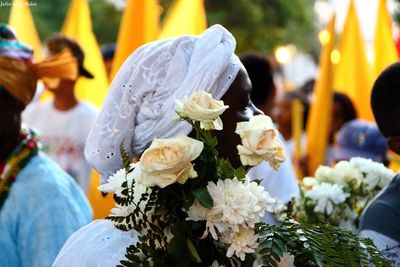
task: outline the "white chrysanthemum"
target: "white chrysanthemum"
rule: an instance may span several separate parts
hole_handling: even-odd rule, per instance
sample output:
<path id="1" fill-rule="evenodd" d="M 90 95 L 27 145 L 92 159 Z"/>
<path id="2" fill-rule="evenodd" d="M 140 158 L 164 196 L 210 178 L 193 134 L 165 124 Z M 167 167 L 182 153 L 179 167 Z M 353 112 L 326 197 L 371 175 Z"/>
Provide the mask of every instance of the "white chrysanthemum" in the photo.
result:
<path id="1" fill-rule="evenodd" d="M 294 257 L 292 254 L 288 253 L 284 253 L 282 257 L 280 258 L 280 262 L 277 263 L 277 267 L 295 267 L 294 262 Z M 253 263 L 252 267 L 259 267 L 264 266 L 261 259 L 256 259 Z"/>
<path id="2" fill-rule="evenodd" d="M 278 267 L 295 267 L 294 263 L 294 259 L 295 259 L 294 255 L 293 255 L 289 253 L 284 253 L 282 257 L 281 256 L 280 261 L 277 266 Z"/>
<path id="3" fill-rule="evenodd" d="M 317 184 L 318 184 L 318 180 L 312 177 L 304 177 L 302 181 L 303 185 L 307 187 L 312 187 Z M 319 167 L 317 170 L 318 172 Z"/>
<path id="4" fill-rule="evenodd" d="M 207 208 L 200 204 L 199 201 L 195 200 L 194 202 L 187 211 L 187 215 L 188 214 L 187 220 L 196 221 L 207 220 L 210 209 Z"/>
<path id="5" fill-rule="evenodd" d="M 238 257 L 243 261 L 245 260 L 245 253 L 254 253 L 258 245 L 257 240 L 258 238 L 253 229 L 240 226 L 238 232 L 232 231 L 227 231 L 221 235 L 221 241 L 225 243 L 230 245 L 227 251 L 226 256 L 230 258 L 235 254 Z"/>
<path id="6" fill-rule="evenodd" d="M 305 193 L 305 196 L 309 198 L 316 204 L 314 208 L 314 212 L 318 212 L 323 213 L 330 215 L 334 209 L 334 205 L 340 204 L 344 202 L 350 194 L 343 192 L 343 185 L 324 183 L 320 184 L 316 185 L 309 191 Z"/>
<path id="7" fill-rule="evenodd" d="M 287 217 L 287 213 L 288 207 L 282 201 L 278 200 L 276 200 L 276 207 L 274 213 L 277 220 L 283 222 L 286 217 Z"/>
<path id="8" fill-rule="evenodd" d="M 196 200 L 187 212 L 188 216 L 187 220 L 197 221 L 206 220 L 206 228 L 202 238 L 204 238 L 210 233 L 215 240 L 218 240 L 218 235 L 227 231 L 239 231 L 239 226 L 242 225 L 252 227 L 257 223 L 261 221 L 261 217 L 264 216 L 265 211 L 274 212 L 276 200 L 271 197 L 267 191 L 261 186 L 254 182 L 250 182 L 248 179 L 243 183 L 234 178 L 234 179 L 219 180 L 217 183 L 209 182 L 207 188 L 213 200 L 213 207 L 210 209 L 205 208 Z"/>
<path id="9" fill-rule="evenodd" d="M 225 265 L 221 265 L 217 262 L 219 261 L 214 260 L 211 266 L 209 267 L 225 267 Z"/>
<path id="10" fill-rule="evenodd" d="M 250 193 L 256 198 L 257 202 L 255 206 L 253 207 L 253 211 L 256 215 L 255 220 L 250 224 L 248 224 L 252 227 L 253 227 L 255 223 L 259 222 L 262 217 L 264 216 L 265 212 L 265 211 L 274 212 L 275 212 L 276 208 L 276 200 L 270 196 L 270 195 L 264 188 L 264 187 L 259 185 L 255 182 L 248 182 L 250 181 L 246 182 L 246 186 Z"/>
<path id="11" fill-rule="evenodd" d="M 327 166 L 324 166 L 322 165 L 318 167 L 315 173 L 315 179 L 316 179 L 320 182 L 331 182 L 336 183 L 338 182 L 335 178 L 333 171 L 333 169 Z M 304 184 L 304 180 L 303 178 L 303 182 Z"/>
<path id="12" fill-rule="evenodd" d="M 213 200 L 213 212 L 222 214 L 221 220 L 230 224 L 231 225 L 237 225 L 242 224 L 248 221 L 252 221 L 255 217 L 255 212 L 259 212 L 257 206 L 258 200 L 246 187 L 243 183 L 234 178 L 234 179 L 219 180 L 216 184 L 212 182 L 208 182 L 207 189 Z"/>
<path id="13" fill-rule="evenodd" d="M 357 189 L 361 185 L 362 181 L 363 180 L 361 171 L 348 161 L 340 161 L 335 165 L 334 170 L 333 176 L 337 178 L 337 183 L 344 184 L 351 184 L 351 187 Z"/>
<path id="14" fill-rule="evenodd" d="M 98 190 L 109 193 L 113 192 L 119 195 L 123 189 L 122 184 L 127 181 L 128 186 L 131 186 L 135 175 L 138 172 L 132 172 L 127 174 L 125 168 L 122 168 L 114 173 L 113 175 L 109 177 L 106 183 L 99 186 Z M 132 163 L 130 167 L 135 169 L 136 165 L 137 164 L 133 163 Z"/>
<path id="15" fill-rule="evenodd" d="M 113 215 L 117 216 L 121 216 L 125 217 L 129 215 L 134 211 L 135 207 L 134 205 L 123 206 L 121 205 L 116 204 L 116 207 L 111 209 L 112 216 Z"/>
<path id="16" fill-rule="evenodd" d="M 386 186 L 391 180 L 394 176 L 394 174 L 391 170 L 387 168 L 381 163 L 375 162 L 369 159 L 361 158 L 352 158 L 350 161 L 351 164 L 357 168 L 364 174 L 364 178 L 363 183 L 367 185 L 367 189 L 370 190 L 378 186 L 378 187 L 382 188 Z"/>
<path id="17" fill-rule="evenodd" d="M 188 216 L 185 220 L 198 221 L 202 221 L 202 220 L 206 221 L 206 228 L 201 238 L 204 238 L 210 233 L 214 240 L 218 240 L 218 236 L 217 232 L 224 232 L 229 226 L 221 221 L 221 215 L 201 205 L 196 199 L 187 212 Z"/>

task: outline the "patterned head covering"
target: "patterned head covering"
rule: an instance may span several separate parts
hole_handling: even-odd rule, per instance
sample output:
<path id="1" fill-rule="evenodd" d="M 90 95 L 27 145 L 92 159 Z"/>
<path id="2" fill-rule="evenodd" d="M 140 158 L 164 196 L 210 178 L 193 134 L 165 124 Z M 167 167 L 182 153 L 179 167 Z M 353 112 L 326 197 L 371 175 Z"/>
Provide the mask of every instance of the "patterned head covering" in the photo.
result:
<path id="1" fill-rule="evenodd" d="M 36 90 L 36 84 L 37 80 L 34 73 L 29 66 L 32 60 L 33 52 L 32 48 L 18 41 L 14 32 L 8 25 L 2 23 L 0 26 L 0 86 L 7 91 L 18 100 L 26 106 L 30 102 L 34 95 Z"/>
<path id="2" fill-rule="evenodd" d="M 32 99 L 35 93 L 38 78 L 42 79 L 46 87 L 53 88 L 57 87 L 61 79 L 66 79 L 73 80 L 77 79 L 79 72 L 77 59 L 73 56 L 71 51 L 67 49 L 60 51 L 60 53 L 37 64 L 32 64 L 33 54 L 33 50 L 28 46 L 18 41 L 14 32 L 8 25 L 1 23 L 0 26 L 0 88 L 7 91 L 15 98 L 26 106 Z"/>
<path id="3" fill-rule="evenodd" d="M 157 41 L 144 45 L 136 50 L 125 62 L 117 74 L 111 85 L 100 113 L 88 137 L 85 148 L 85 155 L 88 162 L 102 174 L 102 179 L 106 178 L 123 166 L 119 150 L 122 142 L 132 157 L 139 156 L 151 143 L 154 138 L 172 138 L 179 134 L 185 135 L 189 134 L 192 128 L 188 123 L 172 119 L 177 115 L 174 108 L 175 99 L 181 99 L 203 89 L 218 100 L 224 95 L 235 78 L 239 70 L 243 66 L 238 58 L 234 53 L 236 42 L 232 34 L 220 25 L 214 25 L 198 36 L 187 36 Z"/>
<path id="4" fill-rule="evenodd" d="M 17 40 L 16 35 L 13 29 L 4 23 L 0 23 L 0 56 L 5 56 L 14 59 L 18 61 L 31 62 L 33 57 L 33 49 L 30 47 L 18 41 Z"/>

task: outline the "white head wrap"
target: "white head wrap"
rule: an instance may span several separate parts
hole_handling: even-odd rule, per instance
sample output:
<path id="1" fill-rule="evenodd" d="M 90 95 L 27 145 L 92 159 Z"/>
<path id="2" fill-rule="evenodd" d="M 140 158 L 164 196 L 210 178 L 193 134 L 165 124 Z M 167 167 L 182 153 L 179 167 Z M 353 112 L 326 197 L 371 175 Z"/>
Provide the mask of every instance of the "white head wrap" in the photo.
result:
<path id="1" fill-rule="evenodd" d="M 198 36 L 185 36 L 177 38 L 157 41 L 144 45 L 136 50 L 124 63 L 112 83 L 100 113 L 87 139 L 85 150 L 85 156 L 89 163 L 102 174 L 102 179 L 106 178 L 123 166 L 119 150 L 122 142 L 132 157 L 139 156 L 151 143 L 154 138 L 170 138 L 180 134 L 188 135 L 192 128 L 187 122 L 172 120 L 176 115 L 174 107 L 175 99 L 181 99 L 203 89 L 217 99 L 221 99 L 233 81 L 242 65 L 234 52 L 236 44 L 234 37 L 223 27 L 219 25 L 214 25 Z"/>

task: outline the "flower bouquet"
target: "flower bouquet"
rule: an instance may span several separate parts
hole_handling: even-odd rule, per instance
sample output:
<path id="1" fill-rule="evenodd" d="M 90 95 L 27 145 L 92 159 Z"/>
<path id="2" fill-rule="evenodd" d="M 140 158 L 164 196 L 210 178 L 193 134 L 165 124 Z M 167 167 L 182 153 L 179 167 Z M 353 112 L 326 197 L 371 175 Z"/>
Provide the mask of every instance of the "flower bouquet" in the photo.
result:
<path id="1" fill-rule="evenodd" d="M 179 119 L 187 121 L 193 126 L 195 138 L 181 136 L 170 139 L 155 139 L 137 163 L 131 163 L 123 146 L 120 150 L 125 168 L 118 171 L 108 179 L 107 183 L 98 188 L 103 191 L 113 192 L 116 206 L 108 217 L 118 229 L 133 232 L 132 244 L 126 250 L 125 259 L 121 259 L 120 266 L 327 266 L 342 266 L 344 262 L 357 266 L 369 266 L 369 258 L 378 266 L 389 266 L 370 241 L 361 239 L 354 234 L 331 226 L 316 226 L 298 223 L 288 216 L 281 226 L 270 226 L 260 221 L 265 211 L 274 211 L 276 202 L 263 187 L 259 185 L 259 181 L 250 181 L 246 176 L 247 169 L 266 160 L 276 169 L 284 159 L 284 150 L 276 137 L 277 133 L 270 118 L 263 115 L 253 117 L 249 122 L 241 122 L 237 124 L 236 133 L 240 135 L 242 142 L 237 148 L 243 166 L 233 168 L 228 160 L 220 158 L 216 148 L 217 140 L 212 131 L 224 128 L 219 116 L 228 108 L 222 101 L 215 100 L 206 92 L 198 92 L 187 98 L 177 102 L 176 109 Z"/>
<path id="2" fill-rule="evenodd" d="M 327 223 L 344 228 L 349 230 L 356 231 L 358 227 L 359 218 L 363 210 L 367 205 L 390 181 L 394 176 L 393 172 L 380 163 L 374 162 L 370 159 L 358 158 L 353 158 L 349 161 L 340 161 L 333 167 L 321 166 L 316 170 L 315 177 L 308 177 L 304 178 L 301 186 L 301 198 L 297 200 L 295 209 L 297 218 L 301 221 L 312 223 Z"/>

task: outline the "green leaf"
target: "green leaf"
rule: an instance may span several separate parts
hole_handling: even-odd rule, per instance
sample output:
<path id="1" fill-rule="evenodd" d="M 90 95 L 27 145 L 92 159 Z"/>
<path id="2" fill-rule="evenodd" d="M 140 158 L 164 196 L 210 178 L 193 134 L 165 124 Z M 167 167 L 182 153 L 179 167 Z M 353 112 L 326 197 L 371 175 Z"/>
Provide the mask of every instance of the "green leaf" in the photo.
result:
<path id="1" fill-rule="evenodd" d="M 124 167 L 127 172 L 129 172 L 130 169 L 131 159 L 125 148 L 123 142 L 125 141 L 122 141 L 120 145 L 120 153 L 123 163 Z"/>
<path id="2" fill-rule="evenodd" d="M 244 166 L 241 166 L 235 170 L 235 177 L 240 181 L 244 181 L 246 176 L 246 170 Z"/>
<path id="3" fill-rule="evenodd" d="M 206 188 L 201 188 L 193 191 L 192 192 L 196 199 L 198 199 L 201 205 L 207 208 L 212 208 L 213 206 L 213 200 L 210 195 Z"/>
<path id="4" fill-rule="evenodd" d="M 201 261 L 201 259 L 197 251 L 197 250 L 190 239 L 187 239 L 187 246 L 192 256 L 196 263 L 200 263 Z"/>
<path id="5" fill-rule="evenodd" d="M 218 162 L 218 166 L 217 173 L 220 179 L 224 180 L 225 179 L 233 179 L 235 176 L 235 171 L 231 164 L 230 164 L 229 160 L 225 159 L 220 159 Z"/>

